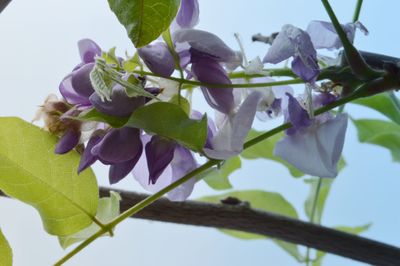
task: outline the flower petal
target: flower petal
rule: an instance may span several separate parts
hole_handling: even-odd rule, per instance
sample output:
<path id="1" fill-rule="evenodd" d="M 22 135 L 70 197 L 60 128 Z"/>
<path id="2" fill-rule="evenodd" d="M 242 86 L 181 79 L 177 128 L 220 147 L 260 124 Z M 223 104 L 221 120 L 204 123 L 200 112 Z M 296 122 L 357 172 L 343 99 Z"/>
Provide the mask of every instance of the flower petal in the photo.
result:
<path id="1" fill-rule="evenodd" d="M 138 53 L 145 63 L 148 68 L 154 73 L 160 75 L 164 77 L 170 77 L 173 72 L 175 68 L 175 63 L 174 59 L 169 50 L 166 44 L 161 42 L 157 42 L 138 49 Z"/>
<path id="2" fill-rule="evenodd" d="M 197 25 L 197 24 L 199 20 L 199 7 L 198 0 L 182 0 L 180 8 L 178 13 L 176 17 L 176 21 L 178 25 L 182 28 L 192 28 Z"/>
<path id="3" fill-rule="evenodd" d="M 89 167 L 94 163 L 96 162 L 97 158 L 97 156 L 93 155 L 92 152 L 92 148 L 96 145 L 101 141 L 102 137 L 98 135 L 93 135 L 88 142 L 81 157 L 80 163 L 78 169 L 78 174 L 80 173 Z"/>
<path id="4" fill-rule="evenodd" d="M 132 171 L 140 157 L 141 153 L 138 153 L 136 157 L 136 158 L 133 159 L 128 161 L 116 164 L 111 165 L 109 171 L 109 180 L 110 184 L 115 184 L 122 180 L 124 178 Z"/>
<path id="5" fill-rule="evenodd" d="M 73 105 L 81 105 L 81 104 L 85 105 L 90 104 L 89 100 L 87 98 L 80 95 L 75 91 L 72 85 L 72 74 L 69 74 L 68 76 L 63 79 L 59 86 L 59 90 L 61 94 L 65 99 L 67 102 Z"/>
<path id="6" fill-rule="evenodd" d="M 58 142 L 55 149 L 55 153 L 58 154 L 63 154 L 67 153 L 73 149 L 78 145 L 80 139 L 81 133 L 79 130 L 77 130 L 70 128 L 72 129 L 68 129 Z"/>
<path id="7" fill-rule="evenodd" d="M 142 153 L 143 148 L 142 143 L 140 139 L 140 130 L 135 128 L 122 128 L 120 129 L 113 129 L 109 131 L 101 141 L 100 143 L 93 147 L 92 152 L 93 154 L 98 156 L 102 160 L 108 163 L 113 164 L 122 163 L 136 158 L 137 154 Z"/>
<path id="8" fill-rule="evenodd" d="M 96 93 L 92 94 L 89 99 L 92 104 L 96 109 L 102 113 L 113 116 L 123 117 L 127 117 L 131 115 L 134 110 L 141 106 L 145 104 L 145 97 L 129 97 L 126 93 L 124 88 L 118 84 L 113 87 L 113 89 L 111 97 L 111 101 L 105 100 L 103 101 L 100 96 Z"/>
<path id="9" fill-rule="evenodd" d="M 157 180 L 162 173 L 172 160 L 174 155 L 174 151 L 176 144 L 173 142 L 162 137 L 156 135 L 151 138 L 150 142 L 147 143 L 145 148 L 146 152 L 147 163 L 149 171 L 149 183 L 156 184 Z"/>
<path id="10" fill-rule="evenodd" d="M 212 149 L 205 148 L 204 151 L 206 155 L 212 158 L 224 160 L 239 154 L 243 149 L 244 141 L 247 135 L 251 128 L 257 109 L 258 103 L 262 97 L 261 93 L 257 92 L 252 92 L 246 99 L 242 104 L 237 113 L 225 120 L 225 122 L 221 129 L 217 132 L 216 136 L 212 139 Z"/>
<path id="11" fill-rule="evenodd" d="M 298 131 L 303 129 L 311 125 L 311 120 L 308 113 L 300 104 L 294 96 L 288 93 L 286 94 L 289 99 L 288 104 L 287 115 L 287 119 L 292 125 L 292 127 L 286 130 L 286 133 L 290 135 L 294 134 Z"/>
<path id="12" fill-rule="evenodd" d="M 209 32 L 200 30 L 190 29 L 183 29 L 176 31 L 173 35 L 173 41 L 180 43 L 187 42 L 193 48 L 198 51 L 202 53 L 207 54 L 214 58 L 220 62 L 226 62 L 237 61 L 237 53 L 229 47 L 217 36 Z"/>
<path id="13" fill-rule="evenodd" d="M 94 62 L 96 56 L 101 56 L 102 51 L 100 47 L 93 41 L 89 39 L 83 39 L 79 41 L 78 42 L 78 47 L 80 55 L 82 62 L 86 64 Z"/>
<path id="14" fill-rule="evenodd" d="M 232 84 L 226 72 L 223 68 L 217 61 L 207 58 L 198 58 L 196 61 L 192 62 L 192 72 L 200 82 L 212 84 Z M 234 97 L 232 88 L 208 88 L 202 87 L 201 89 L 208 104 L 213 108 L 223 113 L 228 114 L 233 110 L 234 106 Z"/>
<path id="15" fill-rule="evenodd" d="M 295 54 L 295 46 L 292 41 L 287 35 L 285 30 L 283 28 L 276 37 L 272 44 L 263 60 L 264 63 L 269 63 L 276 64 L 285 60 L 289 58 Z"/>
<path id="16" fill-rule="evenodd" d="M 79 95 L 86 98 L 89 98 L 94 92 L 93 86 L 92 86 L 90 78 L 90 73 L 92 70 L 95 64 L 93 63 L 89 63 L 84 65 L 76 71 L 72 72 L 71 83 L 73 88 L 76 92 Z"/>
<path id="17" fill-rule="evenodd" d="M 179 145 L 177 145 L 174 153 L 174 157 L 171 163 L 172 169 L 172 176 L 171 183 L 175 182 L 190 172 L 197 168 L 197 164 L 191 152 L 187 149 Z M 196 181 L 196 177 L 194 177 L 189 180 L 168 193 L 167 196 L 171 201 L 183 201 L 187 199 L 192 192 Z"/>
<path id="18" fill-rule="evenodd" d="M 318 76 L 320 72 L 319 67 L 315 58 L 311 57 L 308 57 L 303 59 L 299 56 L 295 56 L 293 60 L 291 66 L 292 64 L 292 69 L 295 74 L 303 80 L 307 82 L 315 82 L 315 81 Z M 302 61 L 306 59 L 306 62 Z"/>
<path id="19" fill-rule="evenodd" d="M 305 174 L 322 177 L 335 177 L 337 174 L 337 165 L 343 148 L 348 119 L 346 114 L 342 114 L 323 124 L 311 126 L 306 132 L 296 132 L 296 134 L 286 136 L 275 145 L 274 155 L 281 157 L 281 158 L 294 166 Z"/>

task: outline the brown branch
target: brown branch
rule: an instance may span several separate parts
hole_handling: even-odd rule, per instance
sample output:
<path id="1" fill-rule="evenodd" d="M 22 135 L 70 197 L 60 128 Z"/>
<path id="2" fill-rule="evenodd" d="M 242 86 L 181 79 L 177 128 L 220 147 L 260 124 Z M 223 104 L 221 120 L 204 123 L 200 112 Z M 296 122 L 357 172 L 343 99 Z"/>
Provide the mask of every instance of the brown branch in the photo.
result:
<path id="1" fill-rule="evenodd" d="M 11 1 L 12 0 L 0 0 L 0 13 L 4 10 Z"/>
<path id="2" fill-rule="evenodd" d="M 214 204 L 194 201 L 176 202 L 172 202 L 165 198 L 162 198 L 133 216 L 136 218 L 182 224 L 235 230 L 262 235 L 306 246 L 330 253 L 367 263 L 378 265 L 400 265 L 400 249 L 383 243 L 321 226 L 272 213 L 253 209 L 248 204 L 232 201 L 221 204 Z M 149 195 L 102 187 L 100 187 L 100 197 L 109 196 L 110 191 L 115 191 L 121 194 L 121 211 L 125 211 Z M 0 196 L 7 196 L 2 192 L 0 191 Z"/>

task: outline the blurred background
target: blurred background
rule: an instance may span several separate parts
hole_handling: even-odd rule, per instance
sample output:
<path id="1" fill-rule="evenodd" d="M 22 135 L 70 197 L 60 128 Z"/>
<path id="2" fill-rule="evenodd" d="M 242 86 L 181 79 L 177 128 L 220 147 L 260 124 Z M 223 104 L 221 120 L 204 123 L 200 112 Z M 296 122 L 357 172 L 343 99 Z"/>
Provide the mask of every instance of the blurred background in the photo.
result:
<path id="1" fill-rule="evenodd" d="M 30 122 L 38 107 L 50 93 L 58 93 L 59 82 L 80 61 L 76 43 L 81 37 L 94 39 L 105 51 L 116 45 L 118 55 L 123 56 L 126 50 L 132 56 L 134 49 L 124 30 L 110 10 L 106 0 L 39 0 L 35 1 L 14 0 L 0 16 L 0 116 L 19 116 Z M 95 265 L 99 266 L 120 265 L 183 265 L 188 266 L 253 265 L 299 265 L 296 261 L 269 240 L 244 241 L 223 234 L 214 229 L 129 219 L 117 227 L 114 238 L 101 238 L 71 260 L 65 265 Z M 400 247 L 400 213 L 397 205 L 400 201 L 400 164 L 393 163 L 388 151 L 380 147 L 359 143 L 354 126 L 349 122 L 344 154 L 348 165 L 336 179 L 326 204 L 322 224 L 328 226 L 344 225 L 357 226 L 372 222 L 372 227 L 362 235 Z M 288 0 L 283 1 L 263 0 L 242 1 L 238 0 L 200 0 L 200 23 L 197 28 L 213 32 L 219 36 L 233 49 L 240 49 L 233 36 L 236 31 L 241 35 L 248 57 L 264 56 L 268 48 L 265 44 L 251 42 L 251 35 L 258 33 L 269 34 L 280 30 L 283 25 L 289 23 L 304 29 L 310 20 L 329 20 L 320 1 Z M 51 265 L 65 254 L 55 237 L 47 235 L 43 229 L 39 215 L 33 208 L 10 199 L 0 198 L 0 227 L 14 250 L 14 266 Z M 302 180 L 291 177 L 287 169 L 275 162 L 263 160 L 243 161 L 241 169 L 233 174 L 230 179 L 235 189 L 258 189 L 280 193 L 295 206 L 301 218 L 306 220 L 303 205 L 310 189 Z M 359 49 L 399 57 L 399 29 L 396 25 L 400 2 L 395 0 L 377 1 L 365 0 L 360 19 L 370 31 L 369 37 L 358 33 L 355 43 Z M 336 1 L 330 1 L 342 23 L 351 21 L 356 1 Z M 385 118 L 373 111 L 359 106 L 347 105 L 346 110 L 355 118 Z M 190 199 L 219 193 L 209 188 L 204 182 L 198 182 Z M 324 265 L 362 265 L 356 262 L 329 254 L 324 261 Z M 100 185 L 108 185 L 108 168 L 96 164 L 94 168 Z M 130 175 L 115 187 L 129 190 L 143 191 Z M 195 94 L 194 105 L 204 111 L 206 107 L 200 94 Z M 260 130 L 270 128 L 270 124 L 256 122 L 255 127 Z"/>

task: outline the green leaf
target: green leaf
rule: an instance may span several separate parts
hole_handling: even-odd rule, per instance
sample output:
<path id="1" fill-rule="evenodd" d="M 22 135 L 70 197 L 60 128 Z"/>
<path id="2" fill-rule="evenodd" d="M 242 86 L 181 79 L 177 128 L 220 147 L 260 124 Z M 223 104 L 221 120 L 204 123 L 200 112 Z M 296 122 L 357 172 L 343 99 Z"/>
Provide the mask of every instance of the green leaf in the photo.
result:
<path id="1" fill-rule="evenodd" d="M 280 163 L 287 167 L 293 177 L 300 177 L 304 175 L 303 173 L 285 161 L 276 156 L 273 155 L 273 151 L 276 143 L 284 136 L 284 133 L 279 133 L 245 150 L 241 154 L 241 156 L 246 159 L 255 159 L 262 158 L 275 161 Z M 251 139 L 258 136 L 263 133 L 252 129 L 247 136 L 247 140 Z"/>
<path id="2" fill-rule="evenodd" d="M 175 104 L 164 102 L 157 102 L 152 104 L 141 107 L 136 110 L 129 119 L 126 126 L 140 128 L 150 133 L 154 133 L 161 136 L 172 139 L 193 150 L 198 151 L 204 147 L 207 135 L 207 118 L 205 115 L 202 120 L 191 120 L 182 108 Z"/>
<path id="3" fill-rule="evenodd" d="M 384 147 L 390 150 L 393 160 L 400 163 L 400 126 L 392 122 L 380 120 L 366 119 L 352 120 L 356 127 L 358 131 L 358 138 L 360 142 L 364 143 L 368 143 Z"/>
<path id="4" fill-rule="evenodd" d="M 12 258 L 13 256 L 11 247 L 10 247 L 8 242 L 0 230 L 0 265 L 3 266 L 12 266 Z"/>
<path id="5" fill-rule="evenodd" d="M 298 262 L 304 262 L 305 258 L 300 252 L 299 249 L 298 245 L 293 244 L 291 243 L 276 239 L 274 239 L 273 242 L 283 249 L 285 251 L 290 255 Z"/>
<path id="6" fill-rule="evenodd" d="M 115 14 L 120 22 L 126 29 L 129 37 L 137 49 L 138 48 L 144 46 L 159 37 L 170 25 L 177 13 L 180 4 L 180 0 L 108 0 L 111 9 Z"/>
<path id="7" fill-rule="evenodd" d="M 368 97 L 360 98 L 352 102 L 352 103 L 368 107 L 373 109 L 379 112 L 387 117 L 397 124 L 400 124 L 400 114 L 399 109 L 395 101 L 399 101 L 398 100 L 394 94 L 390 95 L 390 93 L 386 92 L 388 93 L 381 93 L 371 97 Z"/>
<path id="8" fill-rule="evenodd" d="M 94 90 L 99 94 L 99 96 L 105 99 L 110 100 L 111 90 L 111 86 L 107 83 L 103 74 L 103 70 L 99 68 L 100 67 L 96 64 L 90 73 L 90 80 Z"/>
<path id="9" fill-rule="evenodd" d="M 232 173 L 241 167 L 241 161 L 239 157 L 237 156 L 238 157 L 233 157 L 226 161 L 218 168 L 213 168 L 211 171 L 207 172 L 207 174 L 203 179 L 210 187 L 216 190 L 222 190 L 231 189 L 232 187 L 231 182 L 230 184 L 229 177 L 231 173 Z"/>
<path id="10" fill-rule="evenodd" d="M 105 225 L 110 222 L 120 214 L 120 202 L 121 198 L 119 194 L 115 192 L 111 192 L 110 197 L 100 198 L 96 218 Z M 61 246 L 65 249 L 71 245 L 85 240 L 87 239 L 97 232 L 101 228 L 95 223 L 93 223 L 88 227 L 75 234 L 67 236 L 59 237 L 59 241 Z"/>
<path id="11" fill-rule="evenodd" d="M 51 234 L 60 236 L 73 234 L 90 225 L 96 213 L 98 202 L 98 188 L 95 176 L 90 169 L 85 171 L 78 176 L 77 172 L 80 156 L 75 151 L 64 155 L 56 155 L 53 150 L 57 142 L 57 138 L 29 123 L 17 118 L 0 118 L 0 189 L 10 196 L 26 203 L 37 209 L 42 219 L 46 231 Z"/>
<path id="12" fill-rule="evenodd" d="M 122 127 L 127 123 L 128 119 L 129 118 L 124 118 L 116 117 L 104 114 L 100 112 L 94 108 L 88 110 L 81 113 L 77 118 L 78 119 L 82 121 L 92 121 L 103 122 L 108 123 L 111 127 L 118 128 Z"/>
<path id="13" fill-rule="evenodd" d="M 278 193 L 255 190 L 245 190 L 241 191 L 231 192 L 220 195 L 203 197 L 198 200 L 208 202 L 219 203 L 221 199 L 229 197 L 237 198 L 243 202 L 248 202 L 252 208 L 258 209 L 283 215 L 294 218 L 298 218 L 298 215 L 295 209 L 283 196 Z M 272 241 L 287 252 L 299 262 L 304 260 L 303 256 L 300 253 L 297 245 L 274 239 Z M 232 230 L 220 229 L 220 231 L 233 237 L 245 240 L 268 239 L 266 236 Z"/>
<path id="14" fill-rule="evenodd" d="M 115 53 L 116 49 L 116 47 L 112 47 L 108 52 L 102 52 L 102 57 L 105 61 L 106 64 L 114 65 L 119 67 L 120 63 L 118 58 Z"/>
<path id="15" fill-rule="evenodd" d="M 122 64 L 124 70 L 129 73 L 129 72 L 133 72 L 136 68 L 136 67 L 141 66 L 141 63 L 137 52 L 136 54 L 135 52 L 134 56 L 131 57 L 126 60 L 123 61 Z"/>
<path id="16" fill-rule="evenodd" d="M 326 201 L 330 191 L 330 189 L 334 179 L 321 178 L 321 184 L 317 203 L 313 219 L 313 222 L 319 224 L 321 221 L 322 216 Z M 319 181 L 319 178 L 315 177 L 303 181 L 306 183 L 310 185 L 310 191 L 308 196 L 304 204 L 305 211 L 308 218 L 311 220 L 311 217 L 315 196 Z"/>
<path id="17" fill-rule="evenodd" d="M 178 95 L 174 95 L 169 102 L 177 105 L 181 107 L 185 112 L 188 116 L 190 113 L 190 104 L 188 100 L 184 97 L 180 96 L 177 94 Z"/>
<path id="18" fill-rule="evenodd" d="M 176 104 L 164 102 L 156 102 L 136 109 L 130 118 L 120 118 L 111 116 L 101 113 L 95 109 L 91 109 L 81 114 L 77 119 L 84 121 L 97 121 L 107 123 L 113 127 L 118 128 L 125 126 L 140 128 L 150 133 L 154 133 L 161 136 L 174 140 L 194 151 L 200 151 L 204 146 L 207 135 L 207 117 L 205 116 L 200 120 L 196 120 L 190 119 L 183 109 Z"/>
<path id="19" fill-rule="evenodd" d="M 372 225 L 373 224 L 369 223 L 364 225 L 351 227 L 349 226 L 335 226 L 334 228 L 338 230 L 346 232 L 346 233 L 358 235 L 368 230 Z"/>

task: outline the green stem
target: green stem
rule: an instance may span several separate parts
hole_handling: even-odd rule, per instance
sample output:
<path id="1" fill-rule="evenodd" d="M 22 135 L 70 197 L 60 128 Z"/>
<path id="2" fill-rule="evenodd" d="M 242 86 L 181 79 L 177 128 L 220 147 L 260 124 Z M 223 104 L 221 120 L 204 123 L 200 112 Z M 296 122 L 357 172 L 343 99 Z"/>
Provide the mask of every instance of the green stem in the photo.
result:
<path id="1" fill-rule="evenodd" d="M 368 66 L 356 48 L 352 44 L 347 37 L 347 36 L 337 18 L 328 0 L 321 0 L 327 12 L 338 35 L 343 45 L 345 55 L 350 67 L 356 76 L 363 80 L 367 80 L 375 78 L 381 75 L 379 72 L 375 71 Z"/>
<path id="2" fill-rule="evenodd" d="M 363 0 L 357 0 L 356 6 L 353 17 L 353 22 L 355 22 L 359 20 L 360 13 L 363 2 Z"/>
<path id="3" fill-rule="evenodd" d="M 184 73 L 181 67 L 180 62 L 180 58 L 176 51 L 175 52 L 175 47 L 173 43 L 169 27 L 162 35 L 164 40 L 167 44 L 168 48 L 170 52 L 173 56 L 175 65 L 175 68 L 178 69 L 181 81 L 182 80 L 184 80 Z M 181 82 L 179 82 L 178 91 L 178 105 L 181 106 L 181 92 L 183 83 Z"/>
<path id="4" fill-rule="evenodd" d="M 160 198 L 165 194 L 199 174 L 216 165 L 222 161 L 219 160 L 211 160 L 194 170 L 175 182 L 166 187 L 160 191 L 148 197 L 135 205 L 107 224 L 96 233 L 78 246 L 54 265 L 61 265 L 86 247 L 110 229 L 114 227 L 127 218 L 133 215 L 152 203 Z M 354 100 L 365 95 L 365 91 L 371 87 L 366 84 L 359 89 L 348 96 L 340 99 L 314 111 L 315 115 L 321 114 L 334 108 Z M 250 140 L 243 144 L 243 148 L 247 149 L 261 142 L 266 139 L 291 127 L 291 123 L 285 123 Z M 375 83 L 379 85 L 379 81 Z"/>
<path id="5" fill-rule="evenodd" d="M 285 76 L 286 77 L 290 77 L 297 78 L 297 75 L 294 74 L 290 68 L 278 68 L 274 69 L 263 69 L 269 74 L 253 74 L 251 75 L 247 74 L 243 71 L 236 72 L 228 74 L 231 79 L 244 78 L 248 78 L 267 77 L 271 77 L 276 76 L 281 77 Z"/>
<path id="6" fill-rule="evenodd" d="M 318 177 L 318 182 L 316 190 L 314 196 L 312 205 L 312 209 L 310 217 L 310 222 L 313 223 L 318 203 L 320 191 L 322 183 L 322 178 L 320 177 Z M 307 246 L 306 255 L 306 265 L 309 266 L 310 260 L 310 253 L 311 249 L 308 247 Z"/>
<path id="7" fill-rule="evenodd" d="M 175 81 L 179 83 L 191 85 L 196 86 L 201 86 L 211 88 L 249 88 L 264 87 L 279 86 L 283 85 L 300 84 L 304 84 L 304 81 L 298 78 L 290 80 L 278 81 L 273 82 L 257 83 L 235 84 L 212 84 L 195 81 L 184 79 L 173 77 L 163 77 L 161 78 L 163 78 Z M 155 74 L 150 72 L 142 71 L 133 71 L 135 74 L 151 76 L 161 77 L 160 75 Z"/>

